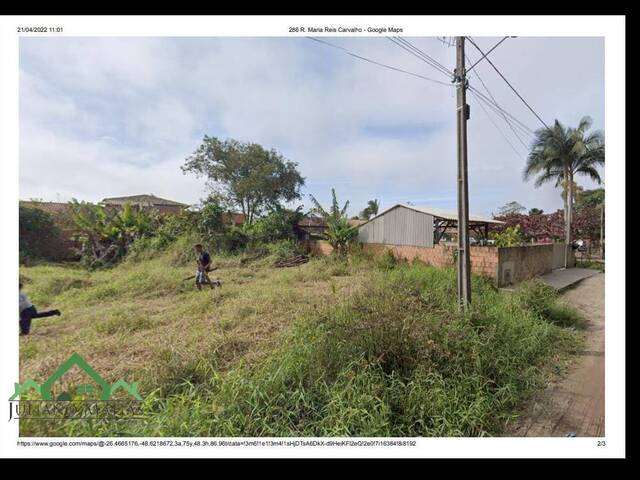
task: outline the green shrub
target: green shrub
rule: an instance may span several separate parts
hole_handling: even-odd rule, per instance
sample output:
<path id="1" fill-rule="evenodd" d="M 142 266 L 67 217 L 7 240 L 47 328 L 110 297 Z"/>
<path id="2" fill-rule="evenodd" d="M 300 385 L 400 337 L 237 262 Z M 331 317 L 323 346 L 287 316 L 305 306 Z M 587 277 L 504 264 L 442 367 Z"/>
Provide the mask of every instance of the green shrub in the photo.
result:
<path id="1" fill-rule="evenodd" d="M 207 238 L 211 239 L 218 234 L 221 234 L 226 229 L 223 220 L 224 210 L 220 203 L 210 198 L 204 205 L 200 211 L 194 216 L 196 228 L 199 233 Z"/>
<path id="2" fill-rule="evenodd" d="M 522 245 L 526 243 L 526 239 L 523 233 L 520 228 L 520 225 L 516 225 L 511 227 L 508 227 L 503 231 L 492 235 L 495 242 L 495 246 L 500 247 L 512 247 Z"/>
<path id="3" fill-rule="evenodd" d="M 376 258 L 376 263 L 379 268 L 385 270 L 389 270 L 394 269 L 398 262 L 396 258 L 391 250 L 385 250 L 384 253 Z"/>
<path id="4" fill-rule="evenodd" d="M 258 219 L 246 228 L 246 233 L 250 236 L 252 241 L 256 243 L 268 243 L 295 238 L 294 228 L 302 217 L 301 206 L 294 210 L 289 210 L 281 208 L 277 208 L 265 216 Z"/>
<path id="5" fill-rule="evenodd" d="M 41 259 L 56 260 L 61 259 L 62 255 L 59 246 L 64 242 L 61 231 L 54 222 L 52 215 L 47 212 L 40 209 L 21 206 L 19 208 L 19 258 L 20 264 L 28 264 Z"/>
<path id="6" fill-rule="evenodd" d="M 519 304 L 524 308 L 529 310 L 539 316 L 544 317 L 548 314 L 552 304 L 556 301 L 558 294 L 553 288 L 538 280 L 529 280 L 518 285 L 517 289 L 515 290 L 514 297 Z"/>
<path id="7" fill-rule="evenodd" d="M 576 262 L 576 268 L 584 268 L 598 270 L 602 272 L 606 271 L 605 270 L 605 265 L 603 262 L 589 261 L 579 260 L 577 261 Z"/>
<path id="8" fill-rule="evenodd" d="M 286 239 L 273 242 L 266 245 L 267 251 L 277 259 L 285 259 L 300 255 L 305 253 L 303 245 L 298 240 L 290 239 Z"/>
<path id="9" fill-rule="evenodd" d="M 232 253 L 238 253 L 247 248 L 250 242 L 250 236 L 245 232 L 243 228 L 235 226 L 231 226 L 222 234 L 216 237 L 215 242 L 218 251 Z"/>
<path id="10" fill-rule="evenodd" d="M 583 327 L 583 319 L 579 313 L 573 308 L 568 305 L 561 303 L 558 299 L 558 292 L 551 287 L 538 280 L 531 280 L 522 283 L 518 286 L 513 295 L 515 300 L 522 308 L 530 311 L 540 318 L 564 327 Z"/>

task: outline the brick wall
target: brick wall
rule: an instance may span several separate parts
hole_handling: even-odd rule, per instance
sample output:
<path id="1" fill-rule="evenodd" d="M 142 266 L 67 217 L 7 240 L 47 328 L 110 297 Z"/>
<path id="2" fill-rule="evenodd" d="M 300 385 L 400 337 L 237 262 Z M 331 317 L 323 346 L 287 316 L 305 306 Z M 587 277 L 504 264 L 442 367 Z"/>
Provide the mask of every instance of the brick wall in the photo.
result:
<path id="1" fill-rule="evenodd" d="M 486 276 L 497 282 L 498 277 L 499 257 L 499 250 L 497 247 L 489 246 L 470 246 L 470 257 L 472 272 Z"/>
<path id="2" fill-rule="evenodd" d="M 515 247 L 474 246 L 470 247 L 471 269 L 473 273 L 482 275 L 492 279 L 495 285 L 501 287 L 511 285 L 550 272 L 557 267 L 557 251 L 563 250 L 563 244 L 538 244 Z M 436 244 L 433 248 L 423 247 L 362 243 L 363 251 L 376 255 L 380 255 L 387 251 L 391 251 L 396 258 L 410 262 L 418 260 L 438 268 L 443 268 L 455 265 L 455 253 L 458 247 L 452 243 L 444 243 Z M 312 255 L 330 255 L 334 249 L 325 241 L 317 240 L 306 240 L 304 245 Z M 569 260 L 569 266 L 575 266 L 575 259 L 572 253 Z"/>
<path id="3" fill-rule="evenodd" d="M 369 243 L 362 243 L 363 251 L 376 255 L 380 255 L 387 251 L 391 251 L 395 258 L 407 261 L 412 261 L 416 259 L 436 267 L 441 268 L 454 264 L 454 249 L 441 244 L 437 245 L 432 248 L 413 246 L 390 245 Z"/>
<path id="4" fill-rule="evenodd" d="M 303 243 L 306 249 L 311 255 L 320 256 L 325 256 L 329 255 L 333 252 L 333 248 L 327 241 L 323 240 L 304 240 Z"/>
<path id="5" fill-rule="evenodd" d="M 375 254 L 381 254 L 388 250 L 390 250 L 396 258 L 408 261 L 418 260 L 438 268 L 442 268 L 455 265 L 455 257 L 456 247 L 451 244 L 436 244 L 433 248 L 423 247 L 374 244 L 367 243 L 362 245 L 365 252 L 369 252 Z M 470 259 L 472 272 L 478 274 L 486 276 L 496 281 L 498 273 L 498 248 L 489 246 L 483 247 L 470 247 Z"/>

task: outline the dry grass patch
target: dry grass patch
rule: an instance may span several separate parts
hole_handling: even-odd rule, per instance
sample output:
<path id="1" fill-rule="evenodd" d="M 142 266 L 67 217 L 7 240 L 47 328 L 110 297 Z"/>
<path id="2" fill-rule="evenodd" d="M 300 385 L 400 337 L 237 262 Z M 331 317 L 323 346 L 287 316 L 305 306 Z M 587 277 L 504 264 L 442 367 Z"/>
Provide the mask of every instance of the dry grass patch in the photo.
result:
<path id="1" fill-rule="evenodd" d="M 108 382 L 124 378 L 140 382 L 142 393 L 156 389 L 160 385 L 178 380 L 185 371 L 212 368 L 223 370 L 239 362 L 248 363 L 257 361 L 277 346 L 279 334 L 288 328 L 293 320 L 352 294 L 362 283 L 363 272 L 352 268 L 352 276 L 332 277 L 330 273 L 336 270 L 335 262 L 320 259 L 292 269 L 273 269 L 265 261 L 244 265 L 229 258 L 215 259 L 220 268 L 213 275 L 223 282 L 223 288 L 196 290 L 191 282 L 181 281 L 194 270 L 183 265 L 174 265 L 164 257 L 141 262 L 127 262 L 111 270 L 87 272 L 73 266 L 45 265 L 23 268 L 21 274 L 29 280 L 24 290 L 39 309 L 58 308 L 64 312 L 61 318 L 35 320 L 31 335 L 20 339 L 20 380 L 31 378 L 41 382 L 74 352 L 80 353 Z"/>

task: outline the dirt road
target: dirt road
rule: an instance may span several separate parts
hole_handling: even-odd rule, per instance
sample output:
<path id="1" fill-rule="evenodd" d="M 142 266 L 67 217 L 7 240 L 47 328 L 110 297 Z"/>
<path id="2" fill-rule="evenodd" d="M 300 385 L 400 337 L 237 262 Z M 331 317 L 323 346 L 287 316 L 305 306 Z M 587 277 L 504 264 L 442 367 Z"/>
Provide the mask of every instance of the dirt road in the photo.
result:
<path id="1" fill-rule="evenodd" d="M 567 376 L 552 384 L 531 403 L 524 418 L 515 425 L 508 435 L 513 436 L 546 437 L 574 436 L 583 437 L 604 437 L 604 386 L 605 366 L 604 343 L 604 277 L 602 273 L 586 279 L 562 295 L 563 300 L 571 304 L 584 314 L 587 321 L 585 345 L 584 350 L 571 366 Z"/>

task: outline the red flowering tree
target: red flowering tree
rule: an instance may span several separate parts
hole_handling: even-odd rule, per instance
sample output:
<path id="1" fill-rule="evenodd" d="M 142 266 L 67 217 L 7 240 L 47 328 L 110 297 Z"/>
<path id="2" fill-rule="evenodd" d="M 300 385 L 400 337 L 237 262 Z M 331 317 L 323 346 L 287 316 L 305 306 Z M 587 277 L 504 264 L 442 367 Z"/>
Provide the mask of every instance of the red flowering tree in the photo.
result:
<path id="1" fill-rule="evenodd" d="M 588 240 L 592 242 L 599 243 L 600 239 L 601 225 L 601 212 L 599 207 L 584 207 L 577 210 L 574 219 L 572 227 L 574 238 Z"/>
<path id="2" fill-rule="evenodd" d="M 501 225 L 493 225 L 491 231 L 497 233 L 502 232 L 508 228 L 519 224 L 520 229 L 527 240 L 540 241 L 546 239 L 555 241 L 564 239 L 564 216 L 562 210 L 549 214 L 537 214 L 531 215 L 516 213 L 495 217 L 505 223 Z M 584 207 L 576 211 L 572 227 L 572 238 L 577 239 L 589 240 L 593 242 L 598 242 L 600 237 L 600 208 Z"/>

